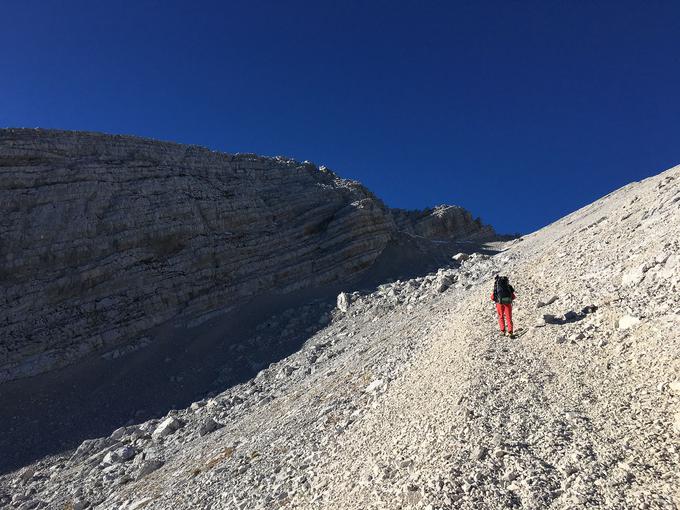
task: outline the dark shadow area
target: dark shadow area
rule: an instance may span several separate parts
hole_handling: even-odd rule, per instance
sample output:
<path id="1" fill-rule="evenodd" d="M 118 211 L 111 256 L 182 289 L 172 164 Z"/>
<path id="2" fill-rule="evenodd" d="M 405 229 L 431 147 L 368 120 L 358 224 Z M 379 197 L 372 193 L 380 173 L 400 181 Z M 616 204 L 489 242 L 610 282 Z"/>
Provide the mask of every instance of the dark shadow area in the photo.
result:
<path id="1" fill-rule="evenodd" d="M 381 284 L 399 279 L 403 280 L 415 278 L 437 270 L 442 267 L 458 265 L 450 258 L 457 253 L 471 253 L 475 252 L 491 256 L 501 252 L 484 243 L 476 241 L 432 241 L 424 238 L 408 235 L 403 235 L 389 243 L 374 263 L 370 270 L 365 273 L 357 283 L 357 287 L 371 289 Z"/>
<path id="2" fill-rule="evenodd" d="M 585 307 L 579 312 L 570 311 L 566 313 L 562 316 L 558 317 L 551 314 L 544 314 L 543 318 L 546 324 L 562 325 L 579 321 L 585 318 L 587 315 L 596 311 L 598 307 L 594 305 L 590 305 Z"/>
<path id="3" fill-rule="evenodd" d="M 328 324 L 339 291 L 373 292 L 377 285 L 398 279 L 412 278 L 451 264 L 451 255 L 458 252 L 495 252 L 475 243 L 437 243 L 406 236 L 390 243 L 371 268 L 352 282 L 338 283 L 311 290 L 257 297 L 225 314 L 190 328 L 182 325 L 168 324 L 153 331 L 149 344 L 119 357 L 99 353 L 66 368 L 0 385 L 0 474 L 14 470 L 46 456 L 74 449 L 85 439 L 106 436 L 120 426 L 164 415 L 171 409 L 181 409 L 196 401 L 248 380 L 260 370 L 300 349 L 304 342 Z"/>

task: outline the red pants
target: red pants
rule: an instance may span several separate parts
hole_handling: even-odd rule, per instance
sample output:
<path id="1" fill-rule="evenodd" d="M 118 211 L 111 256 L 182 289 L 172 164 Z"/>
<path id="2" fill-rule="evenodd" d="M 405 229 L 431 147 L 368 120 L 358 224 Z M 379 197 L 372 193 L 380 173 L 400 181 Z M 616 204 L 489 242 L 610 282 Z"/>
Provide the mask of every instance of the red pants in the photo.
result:
<path id="1" fill-rule="evenodd" d="M 507 325 L 507 330 L 509 333 L 513 333 L 512 312 L 512 304 L 503 304 L 497 303 L 496 307 L 498 315 L 498 321 L 501 332 L 506 330 L 506 323 Z"/>

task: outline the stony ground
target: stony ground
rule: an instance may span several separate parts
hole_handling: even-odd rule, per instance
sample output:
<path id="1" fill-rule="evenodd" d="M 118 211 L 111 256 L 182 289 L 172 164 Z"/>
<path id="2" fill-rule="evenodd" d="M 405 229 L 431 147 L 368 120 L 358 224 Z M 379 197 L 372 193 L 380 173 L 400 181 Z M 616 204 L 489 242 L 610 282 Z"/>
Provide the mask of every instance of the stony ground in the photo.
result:
<path id="1" fill-rule="evenodd" d="M 680 314 L 676 305 L 680 289 L 680 166 L 654 177 L 628 186 L 538 232 L 503 246 L 504 251 L 496 256 L 477 255 L 427 277 L 384 285 L 371 295 L 342 295 L 329 325 L 313 335 L 298 352 L 260 372 L 255 379 L 160 419 L 118 429 L 110 437 L 84 442 L 76 451 L 54 456 L 0 478 L 0 503 L 11 508 L 196 509 L 226 508 L 375 509 L 421 508 L 440 509 L 550 508 L 673 509 L 680 507 Z M 515 323 L 525 334 L 515 339 L 499 336 L 489 295 L 495 273 L 509 274 L 517 292 Z"/>

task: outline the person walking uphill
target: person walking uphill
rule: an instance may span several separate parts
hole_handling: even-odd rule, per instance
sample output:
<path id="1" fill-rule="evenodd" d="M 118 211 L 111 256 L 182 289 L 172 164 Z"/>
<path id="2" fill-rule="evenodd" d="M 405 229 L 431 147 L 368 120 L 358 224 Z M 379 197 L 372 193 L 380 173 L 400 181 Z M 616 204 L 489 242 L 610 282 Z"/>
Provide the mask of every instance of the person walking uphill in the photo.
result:
<path id="1" fill-rule="evenodd" d="M 500 329 L 502 335 L 506 335 L 506 331 L 509 336 L 513 338 L 512 303 L 515 298 L 514 288 L 510 285 L 508 277 L 497 275 L 495 279 L 493 291 L 491 295 L 491 300 L 495 302 L 498 315 L 498 321 Z"/>

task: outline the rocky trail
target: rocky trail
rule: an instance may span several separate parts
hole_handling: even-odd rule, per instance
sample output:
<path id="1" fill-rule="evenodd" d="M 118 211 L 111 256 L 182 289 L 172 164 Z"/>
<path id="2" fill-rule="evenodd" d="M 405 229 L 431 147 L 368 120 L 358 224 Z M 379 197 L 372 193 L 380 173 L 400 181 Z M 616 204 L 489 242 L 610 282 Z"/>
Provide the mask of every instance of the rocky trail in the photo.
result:
<path id="1" fill-rule="evenodd" d="M 424 277 L 386 283 L 373 292 L 341 294 L 324 327 L 312 333 L 297 352 L 261 370 L 255 378 L 159 418 L 133 424 L 0 477 L 0 502 L 10 508 L 195 509 L 225 508 L 374 509 L 539 509 L 543 508 L 678 509 L 680 500 L 680 318 L 674 297 L 680 292 L 680 166 L 623 188 L 529 236 L 493 247 L 498 255 L 473 254 Z M 517 293 L 514 322 L 529 331 L 518 340 L 500 336 L 490 295 L 494 274 L 509 274 Z"/>

